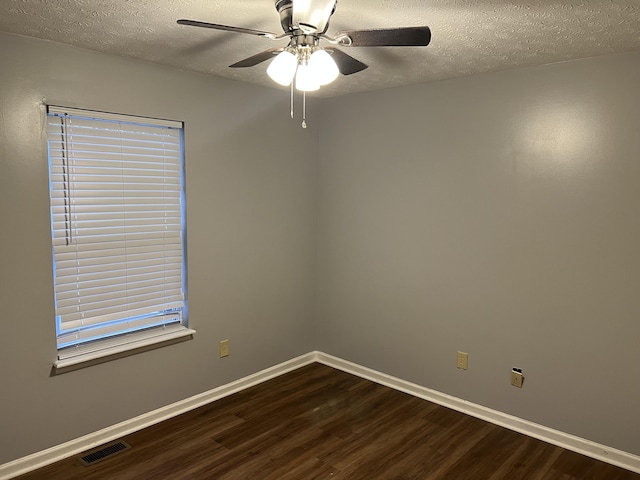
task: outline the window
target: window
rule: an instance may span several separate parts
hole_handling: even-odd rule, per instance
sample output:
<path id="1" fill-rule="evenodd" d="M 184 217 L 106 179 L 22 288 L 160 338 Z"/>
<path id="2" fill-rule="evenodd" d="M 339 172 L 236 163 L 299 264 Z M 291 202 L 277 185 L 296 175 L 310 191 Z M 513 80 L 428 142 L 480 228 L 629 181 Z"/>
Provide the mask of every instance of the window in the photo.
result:
<path id="1" fill-rule="evenodd" d="M 186 304 L 186 277 L 183 154 L 183 123 L 49 106 L 47 120 L 51 216 L 55 295 L 55 317 L 59 368 L 194 333 L 187 325 Z"/>

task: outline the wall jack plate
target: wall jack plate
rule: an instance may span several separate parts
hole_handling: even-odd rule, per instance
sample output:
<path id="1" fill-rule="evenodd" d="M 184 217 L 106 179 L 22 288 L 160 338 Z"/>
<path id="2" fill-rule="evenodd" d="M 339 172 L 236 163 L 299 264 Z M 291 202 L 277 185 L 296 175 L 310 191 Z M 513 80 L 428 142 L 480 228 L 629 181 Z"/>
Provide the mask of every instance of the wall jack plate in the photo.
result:
<path id="1" fill-rule="evenodd" d="M 516 387 L 521 388 L 522 388 L 524 379 L 524 376 L 522 372 L 522 369 L 513 367 L 511 373 L 511 384 Z"/>

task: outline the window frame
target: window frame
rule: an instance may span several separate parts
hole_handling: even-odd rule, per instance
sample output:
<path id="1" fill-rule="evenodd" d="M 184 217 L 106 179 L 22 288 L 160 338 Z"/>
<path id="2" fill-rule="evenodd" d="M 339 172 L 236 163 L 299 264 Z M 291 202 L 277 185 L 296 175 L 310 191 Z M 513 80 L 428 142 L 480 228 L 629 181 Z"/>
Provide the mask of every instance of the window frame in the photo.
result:
<path id="1" fill-rule="evenodd" d="M 49 174 L 50 214 L 52 255 L 54 282 L 54 299 L 56 310 L 55 320 L 56 328 L 57 358 L 54 363 L 55 369 L 63 369 L 88 362 L 95 362 L 116 355 L 120 356 L 127 352 L 134 353 L 141 349 L 147 349 L 189 338 L 196 332 L 189 327 L 187 290 L 186 209 L 184 138 L 184 123 L 175 121 L 73 108 L 47 105 L 46 111 L 45 134 L 47 138 L 47 158 Z M 98 131 L 102 129 L 121 134 L 128 128 L 136 128 L 149 129 L 152 135 L 156 132 L 167 132 L 171 130 L 171 138 L 177 142 L 178 153 L 174 150 L 177 145 L 173 143 L 174 151 L 166 157 L 164 152 L 156 156 L 144 156 L 158 161 L 163 166 L 154 171 L 154 167 L 149 167 L 150 175 L 155 177 L 162 176 L 163 180 L 167 173 L 167 157 L 173 162 L 173 167 L 178 169 L 172 172 L 174 182 L 168 197 L 173 203 L 179 197 L 179 213 L 180 223 L 178 227 L 174 220 L 173 231 L 174 240 L 171 246 L 175 251 L 179 243 L 180 257 L 180 292 L 183 298 L 175 303 L 176 308 L 172 310 L 163 305 L 168 302 L 164 301 L 154 306 L 149 306 L 144 309 L 148 312 L 141 316 L 135 316 L 131 314 L 132 310 L 127 310 L 128 306 L 123 309 L 119 319 L 111 321 L 99 321 L 100 315 L 92 324 L 91 317 L 87 317 L 87 325 L 82 321 L 83 326 L 78 328 L 77 332 L 103 328 L 105 332 L 112 328 L 116 330 L 106 333 L 98 334 L 96 338 L 90 338 L 89 333 L 83 337 L 78 334 L 75 341 L 60 343 L 62 318 L 59 312 L 59 283 L 56 272 L 60 257 L 56 258 L 56 235 L 55 228 L 61 224 L 60 219 L 54 221 L 54 193 L 63 191 L 65 196 L 71 199 L 75 188 L 68 184 L 54 188 L 54 178 L 60 179 L 54 175 L 52 147 L 58 137 L 67 150 L 61 157 L 68 156 L 68 162 L 75 162 L 75 159 L 71 160 L 76 153 L 75 145 L 69 146 L 67 143 L 73 129 L 68 127 L 65 119 L 75 119 L 80 123 L 84 122 L 93 123 L 101 127 L 92 131 Z M 122 219 L 114 221 L 115 225 L 123 230 L 123 245 L 131 235 L 127 233 L 127 226 L 137 228 L 138 224 L 134 221 L 126 219 L 125 213 Z M 127 178 L 138 184 L 138 176 L 122 173 L 120 183 L 111 179 L 107 183 L 126 190 L 127 186 Z M 82 295 L 83 285 L 82 280 L 71 281 L 71 292 L 75 292 L 79 304 L 82 303 Z M 161 210 L 146 219 L 151 223 L 159 223 L 160 217 L 167 217 L 167 211 L 163 200 Z M 50 124 L 52 117 L 61 117 L 61 132 L 53 131 L 55 127 Z M 125 160 L 126 153 L 121 153 L 117 161 L 121 162 L 123 173 L 129 166 L 129 160 Z M 101 150 L 109 140 L 105 141 L 99 136 L 101 145 L 97 147 L 92 144 L 98 153 L 96 157 L 105 154 L 106 150 Z M 158 273 L 162 274 L 167 267 L 167 261 L 164 257 L 162 265 L 157 267 L 163 271 L 155 270 L 156 266 L 150 267 L 158 278 Z M 124 294 L 129 299 L 127 287 L 130 278 L 124 273 L 124 283 L 117 288 L 123 288 Z M 71 236 L 71 229 L 82 231 L 77 225 L 81 223 L 76 215 L 73 227 L 65 227 Z M 120 136 L 120 142 L 125 148 L 130 146 L 131 142 L 130 137 Z M 151 291 L 157 283 L 165 285 L 167 278 L 151 281 Z M 124 211 L 133 205 L 124 200 L 124 193 L 122 203 L 119 207 Z M 88 159 L 89 167 L 95 169 L 100 160 Z M 128 251 L 125 247 L 118 249 L 126 251 L 121 257 L 128 259 Z M 87 218 L 95 214 L 94 207 L 87 207 L 90 211 Z M 177 254 L 173 253 L 174 260 L 169 264 L 177 268 L 175 259 Z M 125 270 L 129 272 L 129 260 L 125 260 Z M 119 299 L 113 302 L 123 303 L 117 294 L 111 296 Z M 93 253 L 83 253 L 91 261 Z M 119 173 L 113 174 L 109 173 L 109 177 L 118 177 Z M 157 258 L 150 252 L 150 257 L 156 262 Z M 150 247 L 143 245 L 145 250 L 160 247 Z M 179 240 L 175 240 L 176 232 L 179 232 Z M 96 189 L 102 188 L 103 184 L 99 184 Z M 67 327 L 74 322 L 66 322 Z M 165 245 L 166 240 L 162 240 L 161 244 Z M 157 228 L 156 224 L 148 228 Z M 179 184 L 174 183 L 179 177 Z M 92 178 L 93 174 L 84 176 Z M 146 242 L 146 234 L 142 239 Z M 143 176 L 141 181 L 148 179 Z M 114 324 L 122 326 L 115 328 Z M 71 245 L 67 239 L 67 246 Z M 120 308 L 114 305 L 113 309 Z M 156 296 L 162 294 L 155 292 Z M 68 220 L 69 226 L 72 220 Z M 86 315 L 82 314 L 83 320 Z M 178 214 L 174 212 L 174 217 Z M 76 263 L 78 254 L 76 253 Z M 74 177 L 74 186 L 76 181 Z"/>

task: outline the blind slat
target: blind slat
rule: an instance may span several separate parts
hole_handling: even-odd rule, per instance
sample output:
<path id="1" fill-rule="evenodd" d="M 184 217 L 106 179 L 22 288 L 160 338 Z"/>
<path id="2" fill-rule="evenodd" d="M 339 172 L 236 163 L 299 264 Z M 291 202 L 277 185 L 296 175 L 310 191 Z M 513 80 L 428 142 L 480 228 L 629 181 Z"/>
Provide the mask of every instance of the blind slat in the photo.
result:
<path id="1" fill-rule="evenodd" d="M 67 302 L 68 305 L 57 306 L 56 311 L 56 315 L 67 315 L 84 319 L 88 319 L 88 322 L 93 323 L 98 315 L 103 312 L 120 312 L 123 308 L 130 310 L 140 307 L 151 307 L 154 309 L 162 309 L 167 302 L 183 300 L 181 293 L 164 292 L 162 291 L 154 292 L 146 294 L 128 295 L 126 301 L 121 296 L 113 296 L 109 298 L 92 302 L 78 303 Z"/>
<path id="2" fill-rule="evenodd" d="M 69 305 L 73 302 L 75 303 L 96 301 L 103 299 L 113 298 L 114 294 L 119 294 L 122 287 L 121 283 L 111 283 L 100 287 L 75 289 L 66 291 L 59 292 L 58 299 L 58 306 Z M 157 286 L 156 282 L 147 280 L 136 282 L 129 282 L 127 288 L 130 292 L 141 293 L 149 293 L 157 290 Z M 163 286 L 163 291 L 169 290 L 180 292 L 181 284 L 179 276 L 174 276 L 174 283 L 168 282 Z"/>
<path id="3" fill-rule="evenodd" d="M 122 319 L 120 312 L 106 313 L 102 315 L 86 319 L 78 318 L 67 323 L 62 331 L 67 333 L 72 330 L 77 330 L 83 327 L 93 327 L 97 325 L 106 325 L 110 323 L 125 323 L 138 318 L 142 318 L 161 317 L 166 316 L 174 318 L 181 315 L 177 312 L 169 312 L 173 309 L 179 309 L 180 301 L 163 305 L 168 313 L 161 313 L 158 308 L 154 308 L 144 307 L 130 310 L 131 316 L 126 319 Z"/>
<path id="4" fill-rule="evenodd" d="M 85 259 L 89 259 L 105 257 L 117 258 L 123 254 L 152 256 L 156 255 L 160 252 L 173 255 L 182 255 L 182 250 L 179 242 L 174 242 L 176 243 L 157 246 L 151 245 L 145 245 L 128 247 L 117 247 L 106 249 L 94 250 L 88 251 L 80 250 L 76 252 L 66 252 L 60 251 L 57 256 L 59 262 L 73 260 L 81 261 Z"/>
<path id="5" fill-rule="evenodd" d="M 117 319 L 122 319 L 122 305 L 116 305 L 108 306 L 101 308 L 89 309 L 84 313 L 72 312 L 65 312 L 68 317 L 68 321 L 82 320 L 82 326 L 103 323 L 103 319 L 109 317 Z M 184 299 L 181 296 L 167 297 L 165 303 L 158 303 L 157 299 L 152 299 L 134 302 L 130 302 L 127 306 L 127 319 L 133 316 L 130 312 L 139 310 L 149 312 L 163 311 L 167 309 L 171 301 L 175 303 L 180 302 Z M 61 329 L 67 329 L 67 323 L 61 323 Z M 61 315 L 61 313 L 56 312 L 56 315 Z"/>
<path id="6" fill-rule="evenodd" d="M 112 120 L 125 122 L 142 123 L 146 124 L 152 121 L 154 125 L 178 128 L 182 128 L 182 124 L 179 122 L 169 120 L 153 119 L 153 120 L 141 117 L 136 117 L 129 115 L 125 115 L 106 112 L 100 112 L 74 108 L 49 105 L 47 110 L 50 116 L 49 118 L 51 121 L 52 116 L 60 115 L 77 116 L 82 120 L 100 119 L 101 120 Z"/>

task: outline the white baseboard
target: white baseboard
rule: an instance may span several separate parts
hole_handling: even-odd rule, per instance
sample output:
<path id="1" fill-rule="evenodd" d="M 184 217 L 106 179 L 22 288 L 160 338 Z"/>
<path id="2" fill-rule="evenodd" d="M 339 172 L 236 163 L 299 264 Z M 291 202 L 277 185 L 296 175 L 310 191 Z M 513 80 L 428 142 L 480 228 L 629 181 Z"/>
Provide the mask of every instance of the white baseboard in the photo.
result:
<path id="1" fill-rule="evenodd" d="M 227 384 L 73 440 L 13 461 L 0 466 L 0 480 L 6 480 L 64 459 L 194 409 L 314 362 L 318 362 L 429 401 L 561 447 L 635 472 L 640 473 L 640 456 L 635 455 L 556 430 L 436 391 L 318 351 L 314 351 Z"/>
<path id="2" fill-rule="evenodd" d="M 452 409 L 489 422 L 546 442 L 640 474 L 640 456 L 635 455 L 581 438 L 495 410 L 412 383 L 342 359 L 320 352 L 314 352 L 315 361 L 355 375 Z"/>
<path id="3" fill-rule="evenodd" d="M 295 358 L 235 381 L 144 414 L 40 452 L 0 465 L 0 480 L 7 480 L 45 466 L 103 444 L 120 438 L 129 434 L 212 402 L 291 371 L 316 361 L 317 354 L 313 352 Z"/>

